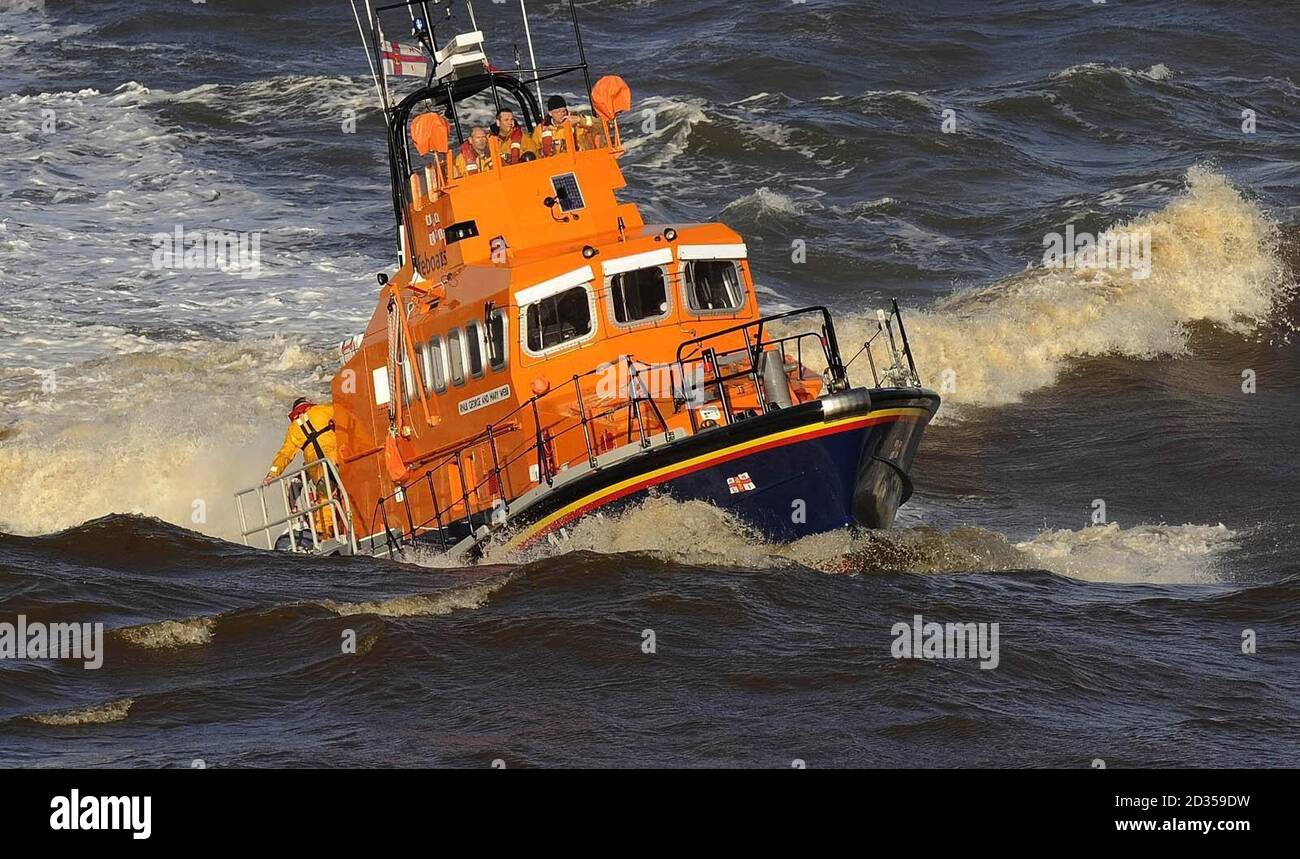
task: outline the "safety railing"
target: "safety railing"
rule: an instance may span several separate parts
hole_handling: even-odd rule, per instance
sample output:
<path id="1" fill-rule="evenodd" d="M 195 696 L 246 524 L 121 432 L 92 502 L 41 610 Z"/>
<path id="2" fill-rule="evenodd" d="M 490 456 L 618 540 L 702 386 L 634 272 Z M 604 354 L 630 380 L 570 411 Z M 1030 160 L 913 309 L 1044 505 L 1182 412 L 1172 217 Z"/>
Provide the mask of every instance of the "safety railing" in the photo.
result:
<path id="1" fill-rule="evenodd" d="M 813 307 L 773 315 L 682 343 L 670 364 L 650 364 L 625 355 L 526 401 L 473 438 L 418 465 L 420 476 L 376 502 L 369 529 L 392 555 L 410 542 L 429 541 L 444 551 L 467 537 L 494 530 L 508 520 L 511 503 L 538 486 L 552 485 L 561 472 L 579 466 L 597 469 L 600 456 L 628 445 L 649 448 L 657 435 L 671 442 L 679 431 L 698 432 L 703 426 L 698 413 L 712 403 L 719 403 L 728 425 L 744 416 L 733 405 L 728 386 L 749 379 L 761 412 L 780 405 L 771 393 L 781 385 L 765 383 L 765 374 L 778 374 L 788 396 L 788 373 L 804 368 L 806 351 L 820 350 L 832 392 L 850 386 L 828 309 Z M 816 331 L 773 334 L 774 324 L 811 315 L 818 317 L 820 325 Z M 609 396 L 609 384 L 592 386 L 593 378 L 615 376 L 614 396 Z M 689 414 L 689 423 L 672 419 L 683 411 Z M 554 403 L 563 397 L 565 406 L 557 411 Z M 517 479 L 527 465 L 527 480 Z"/>
<path id="2" fill-rule="evenodd" d="M 267 483 L 237 492 L 235 496 L 243 544 L 255 545 L 250 539 L 259 536 L 265 543 L 261 548 L 320 554 L 343 550 L 355 555 L 357 547 L 349 498 L 333 462 L 323 459 L 286 472 Z M 250 526 L 247 504 L 254 499 L 257 524 Z M 282 545 L 287 537 L 288 546 Z"/>
<path id="3" fill-rule="evenodd" d="M 572 377 L 569 382 L 530 399 L 431 465 L 420 464 L 421 476 L 379 500 L 371 517 L 370 533 L 377 535 L 391 555 L 410 542 L 429 541 L 444 551 L 464 538 L 506 523 L 512 500 L 543 484 L 551 486 L 562 472 L 581 464 L 596 469 L 599 457 L 626 444 L 636 443 L 643 449 L 651 446 L 653 437 L 662 433 L 671 441 L 675 432 L 659 403 L 673 403 L 673 388 L 658 399 L 644 377 L 650 370 L 667 371 L 672 366 L 645 364 L 623 355 L 614 363 Z M 608 407 L 592 406 L 602 399 L 589 381 L 612 373 L 627 380 L 625 397 L 614 397 Z M 571 397 L 568 415 L 559 415 L 547 407 L 566 394 Z M 563 459 L 556 454 L 575 438 L 577 454 Z M 620 433 L 600 432 L 600 427 L 609 427 L 616 418 L 626 420 Z M 518 483 L 514 477 L 527 465 L 529 479 Z M 449 492 L 438 488 L 439 481 L 455 488 Z M 419 508 L 432 512 L 416 516 Z"/>
<path id="4" fill-rule="evenodd" d="M 677 359 L 684 377 L 692 377 L 685 369 L 691 361 L 702 362 L 706 371 L 704 384 L 710 400 L 720 402 L 729 423 L 737 416 L 726 395 L 728 385 L 740 380 L 752 380 L 760 413 L 771 410 L 769 387 L 764 384 L 764 375 L 776 360 L 784 362 L 787 347 L 793 344 L 795 362 L 783 365 L 787 371 L 804 366 L 805 342 L 812 341 L 820 347 L 829 389 L 836 393 L 851 386 L 847 370 L 861 355 L 866 354 L 874 388 L 922 387 L 900 308 L 893 300 L 890 309 L 877 311 L 877 328 L 848 363 L 843 361 L 829 310 L 823 306 L 808 307 L 769 316 L 684 342 L 679 346 Z M 820 331 L 769 336 L 768 328 L 787 319 L 817 314 L 822 318 Z M 738 334 L 743 338 L 743 346 L 722 349 L 710 344 Z M 888 361 L 877 360 L 876 351 L 882 342 Z"/>
<path id="5" fill-rule="evenodd" d="M 792 370 L 804 368 L 806 343 L 815 343 L 827 368 L 828 386 L 833 393 L 849 388 L 847 370 L 841 358 L 834 327 L 829 310 L 822 306 L 813 306 L 768 316 L 683 342 L 678 347 L 675 364 L 680 378 L 693 380 L 695 384 L 678 392 L 678 403 L 717 403 L 728 425 L 751 412 L 759 414 L 790 405 L 785 381 Z M 770 329 L 788 320 L 809 316 L 820 317 L 820 330 L 773 335 Z M 756 409 L 744 410 L 736 408 L 729 390 L 739 382 L 748 382 L 752 387 Z M 701 429 L 695 409 L 691 409 L 692 431 Z M 786 361 L 788 348 L 795 352 L 792 365 Z M 727 347 L 738 340 L 742 345 Z"/>
<path id="6" fill-rule="evenodd" d="M 658 435 L 671 442 L 679 431 L 695 433 L 717 422 L 699 419 L 713 403 L 728 423 L 783 406 L 774 379 L 788 381 L 792 372 L 803 373 L 809 351 L 817 349 L 826 366 L 826 386 L 833 393 L 849 388 L 848 366 L 865 352 L 876 388 L 921 386 L 897 303 L 888 312 L 880 311 L 878 328 L 848 364 L 843 361 L 828 309 L 812 307 L 777 314 L 683 342 L 670 364 L 649 364 L 626 355 L 529 399 L 470 439 L 415 463 L 420 475 L 378 500 L 369 521 L 370 549 L 396 554 L 412 542 L 429 542 L 444 551 L 468 537 L 478 537 L 508 522 L 512 504 L 534 488 L 553 485 L 560 474 L 574 467 L 598 468 L 601 456 L 630 445 L 648 449 Z M 259 533 L 271 549 L 288 535 L 292 551 L 357 550 L 349 500 L 333 464 L 325 460 L 287 473 L 266 487 L 255 487 L 236 495 L 244 543 Z M 785 321 L 811 316 L 820 318 L 817 330 L 786 332 Z M 249 527 L 244 502 L 255 494 L 261 523 Z M 736 408 L 731 391 L 743 382 L 750 400 L 745 409 Z M 878 363 L 872 350 L 883 343 L 890 363 Z M 268 490 L 278 502 L 273 516 L 267 503 Z M 677 417 L 684 410 L 690 423 Z"/>
<path id="7" fill-rule="evenodd" d="M 850 364 L 860 355 L 866 354 L 875 388 L 922 387 L 898 303 L 894 299 L 889 310 L 877 309 L 877 329 L 865 342 Z M 882 340 L 889 360 L 888 364 L 878 365 L 874 352 L 878 340 Z"/>

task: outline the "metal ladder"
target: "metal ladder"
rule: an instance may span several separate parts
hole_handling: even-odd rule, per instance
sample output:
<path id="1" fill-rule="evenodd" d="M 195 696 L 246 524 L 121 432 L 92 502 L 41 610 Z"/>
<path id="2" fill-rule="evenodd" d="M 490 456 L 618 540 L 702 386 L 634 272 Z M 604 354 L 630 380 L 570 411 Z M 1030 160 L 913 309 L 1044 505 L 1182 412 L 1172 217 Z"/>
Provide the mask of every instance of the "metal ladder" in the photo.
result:
<path id="1" fill-rule="evenodd" d="M 333 462 L 322 459 L 286 472 L 265 485 L 260 484 L 235 493 L 235 501 L 239 516 L 242 542 L 246 545 L 275 551 L 286 537 L 289 551 L 314 555 L 357 554 L 356 534 L 348 494 Z M 250 527 L 248 505 L 253 498 L 256 502 L 252 512 L 258 517 Z M 331 511 L 327 527 L 317 527 L 325 510 Z M 318 494 L 317 481 L 323 482 L 324 496 Z M 251 540 L 255 537 L 261 537 L 257 543 Z"/>

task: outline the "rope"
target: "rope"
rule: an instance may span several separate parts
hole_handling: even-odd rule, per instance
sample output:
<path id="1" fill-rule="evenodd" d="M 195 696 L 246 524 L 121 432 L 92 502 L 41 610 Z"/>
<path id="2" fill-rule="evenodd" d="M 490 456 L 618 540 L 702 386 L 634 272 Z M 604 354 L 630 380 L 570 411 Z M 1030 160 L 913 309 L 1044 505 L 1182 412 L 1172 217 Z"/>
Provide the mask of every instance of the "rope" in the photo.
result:
<path id="1" fill-rule="evenodd" d="M 388 343 L 387 372 L 389 384 L 389 406 L 388 410 L 390 426 L 390 432 L 396 433 L 400 396 L 400 391 L 397 380 L 397 362 L 399 345 L 398 340 L 400 333 L 400 323 L 395 312 L 398 300 L 394 290 L 390 295 L 388 310 Z"/>

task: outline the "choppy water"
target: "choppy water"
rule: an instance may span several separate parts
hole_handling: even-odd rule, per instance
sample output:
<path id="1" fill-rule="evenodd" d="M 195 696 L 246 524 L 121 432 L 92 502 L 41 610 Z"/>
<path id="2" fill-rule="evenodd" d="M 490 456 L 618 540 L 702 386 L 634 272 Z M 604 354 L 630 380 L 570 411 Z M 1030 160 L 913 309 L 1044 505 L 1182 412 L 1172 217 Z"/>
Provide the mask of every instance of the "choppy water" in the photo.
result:
<path id="1" fill-rule="evenodd" d="M 760 544 L 712 508 L 654 500 L 618 520 L 583 523 L 567 547 L 457 570 L 428 557 L 411 564 L 271 557 L 233 546 L 230 493 L 262 475 L 293 395 L 326 390 L 338 342 L 363 327 L 393 252 L 380 119 L 347 3 L 0 2 L 0 533 L 0 619 L 103 621 L 110 630 L 104 668 L 0 661 L 0 763 L 91 765 L 490 765 L 787 765 L 1076 766 L 1300 764 L 1300 596 L 1297 465 L 1300 375 L 1294 338 L 1300 140 L 1297 29 L 1288 3 L 750 3 L 620 0 L 580 3 L 596 71 L 623 73 L 637 97 L 625 165 L 630 195 L 653 221 L 724 220 L 745 234 L 768 306 L 829 303 L 851 343 L 889 296 L 916 310 L 910 328 L 923 376 L 945 391 L 945 410 L 917 461 L 917 495 L 891 535 L 832 534 L 784 547 Z M 153 268 L 151 235 L 175 228 L 263 232 L 261 275 Z M 1152 275 L 1043 269 L 1043 235 L 1066 227 L 1151 236 Z M 924 619 L 1001 625 L 1000 665 L 891 658 L 892 625 Z M 357 134 L 341 131 L 346 110 L 358 111 Z M 1242 133 L 1244 109 L 1255 110 L 1256 133 Z M 1244 629 L 1256 634 L 1256 653 L 1241 653 Z M 807 243 L 807 264 L 792 261 L 794 241 Z M 1110 524 L 1090 528 L 1098 499 Z M 563 26 L 541 24 L 543 44 Z M 340 653 L 350 630 L 359 652 Z"/>

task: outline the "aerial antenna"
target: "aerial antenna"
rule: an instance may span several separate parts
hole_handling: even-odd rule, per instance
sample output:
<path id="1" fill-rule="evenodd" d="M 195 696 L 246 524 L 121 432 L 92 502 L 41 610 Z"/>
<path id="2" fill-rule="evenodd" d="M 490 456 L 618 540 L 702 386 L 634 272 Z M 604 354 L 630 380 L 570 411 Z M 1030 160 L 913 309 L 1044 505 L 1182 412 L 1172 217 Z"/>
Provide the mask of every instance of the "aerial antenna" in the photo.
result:
<path id="1" fill-rule="evenodd" d="M 366 0 L 367 15 L 371 30 L 371 34 L 374 44 L 373 48 L 375 59 L 381 73 L 379 79 L 381 84 L 380 93 L 386 125 L 391 127 L 389 112 L 391 108 L 386 70 L 384 68 L 380 56 L 383 49 L 382 28 L 376 21 L 372 0 Z"/>
<path id="2" fill-rule="evenodd" d="M 364 29 L 360 21 L 359 13 L 356 6 L 356 0 L 350 0 L 353 12 L 366 53 L 367 63 L 380 100 L 381 109 L 386 125 L 389 121 L 383 92 L 371 53 L 370 46 L 366 37 Z M 370 13 L 370 8 L 367 2 L 368 18 Z"/>
<path id="3" fill-rule="evenodd" d="M 431 83 L 436 72 L 436 51 L 431 36 L 426 18 L 412 14 L 412 35 L 428 53 L 430 57 L 429 68 L 426 85 Z"/>
<path id="4" fill-rule="evenodd" d="M 525 0 L 520 0 L 521 11 L 523 16 L 524 28 L 534 74 L 539 104 L 544 108 L 545 103 L 542 94 L 540 76 L 537 72 L 537 64 L 526 5 Z"/>

